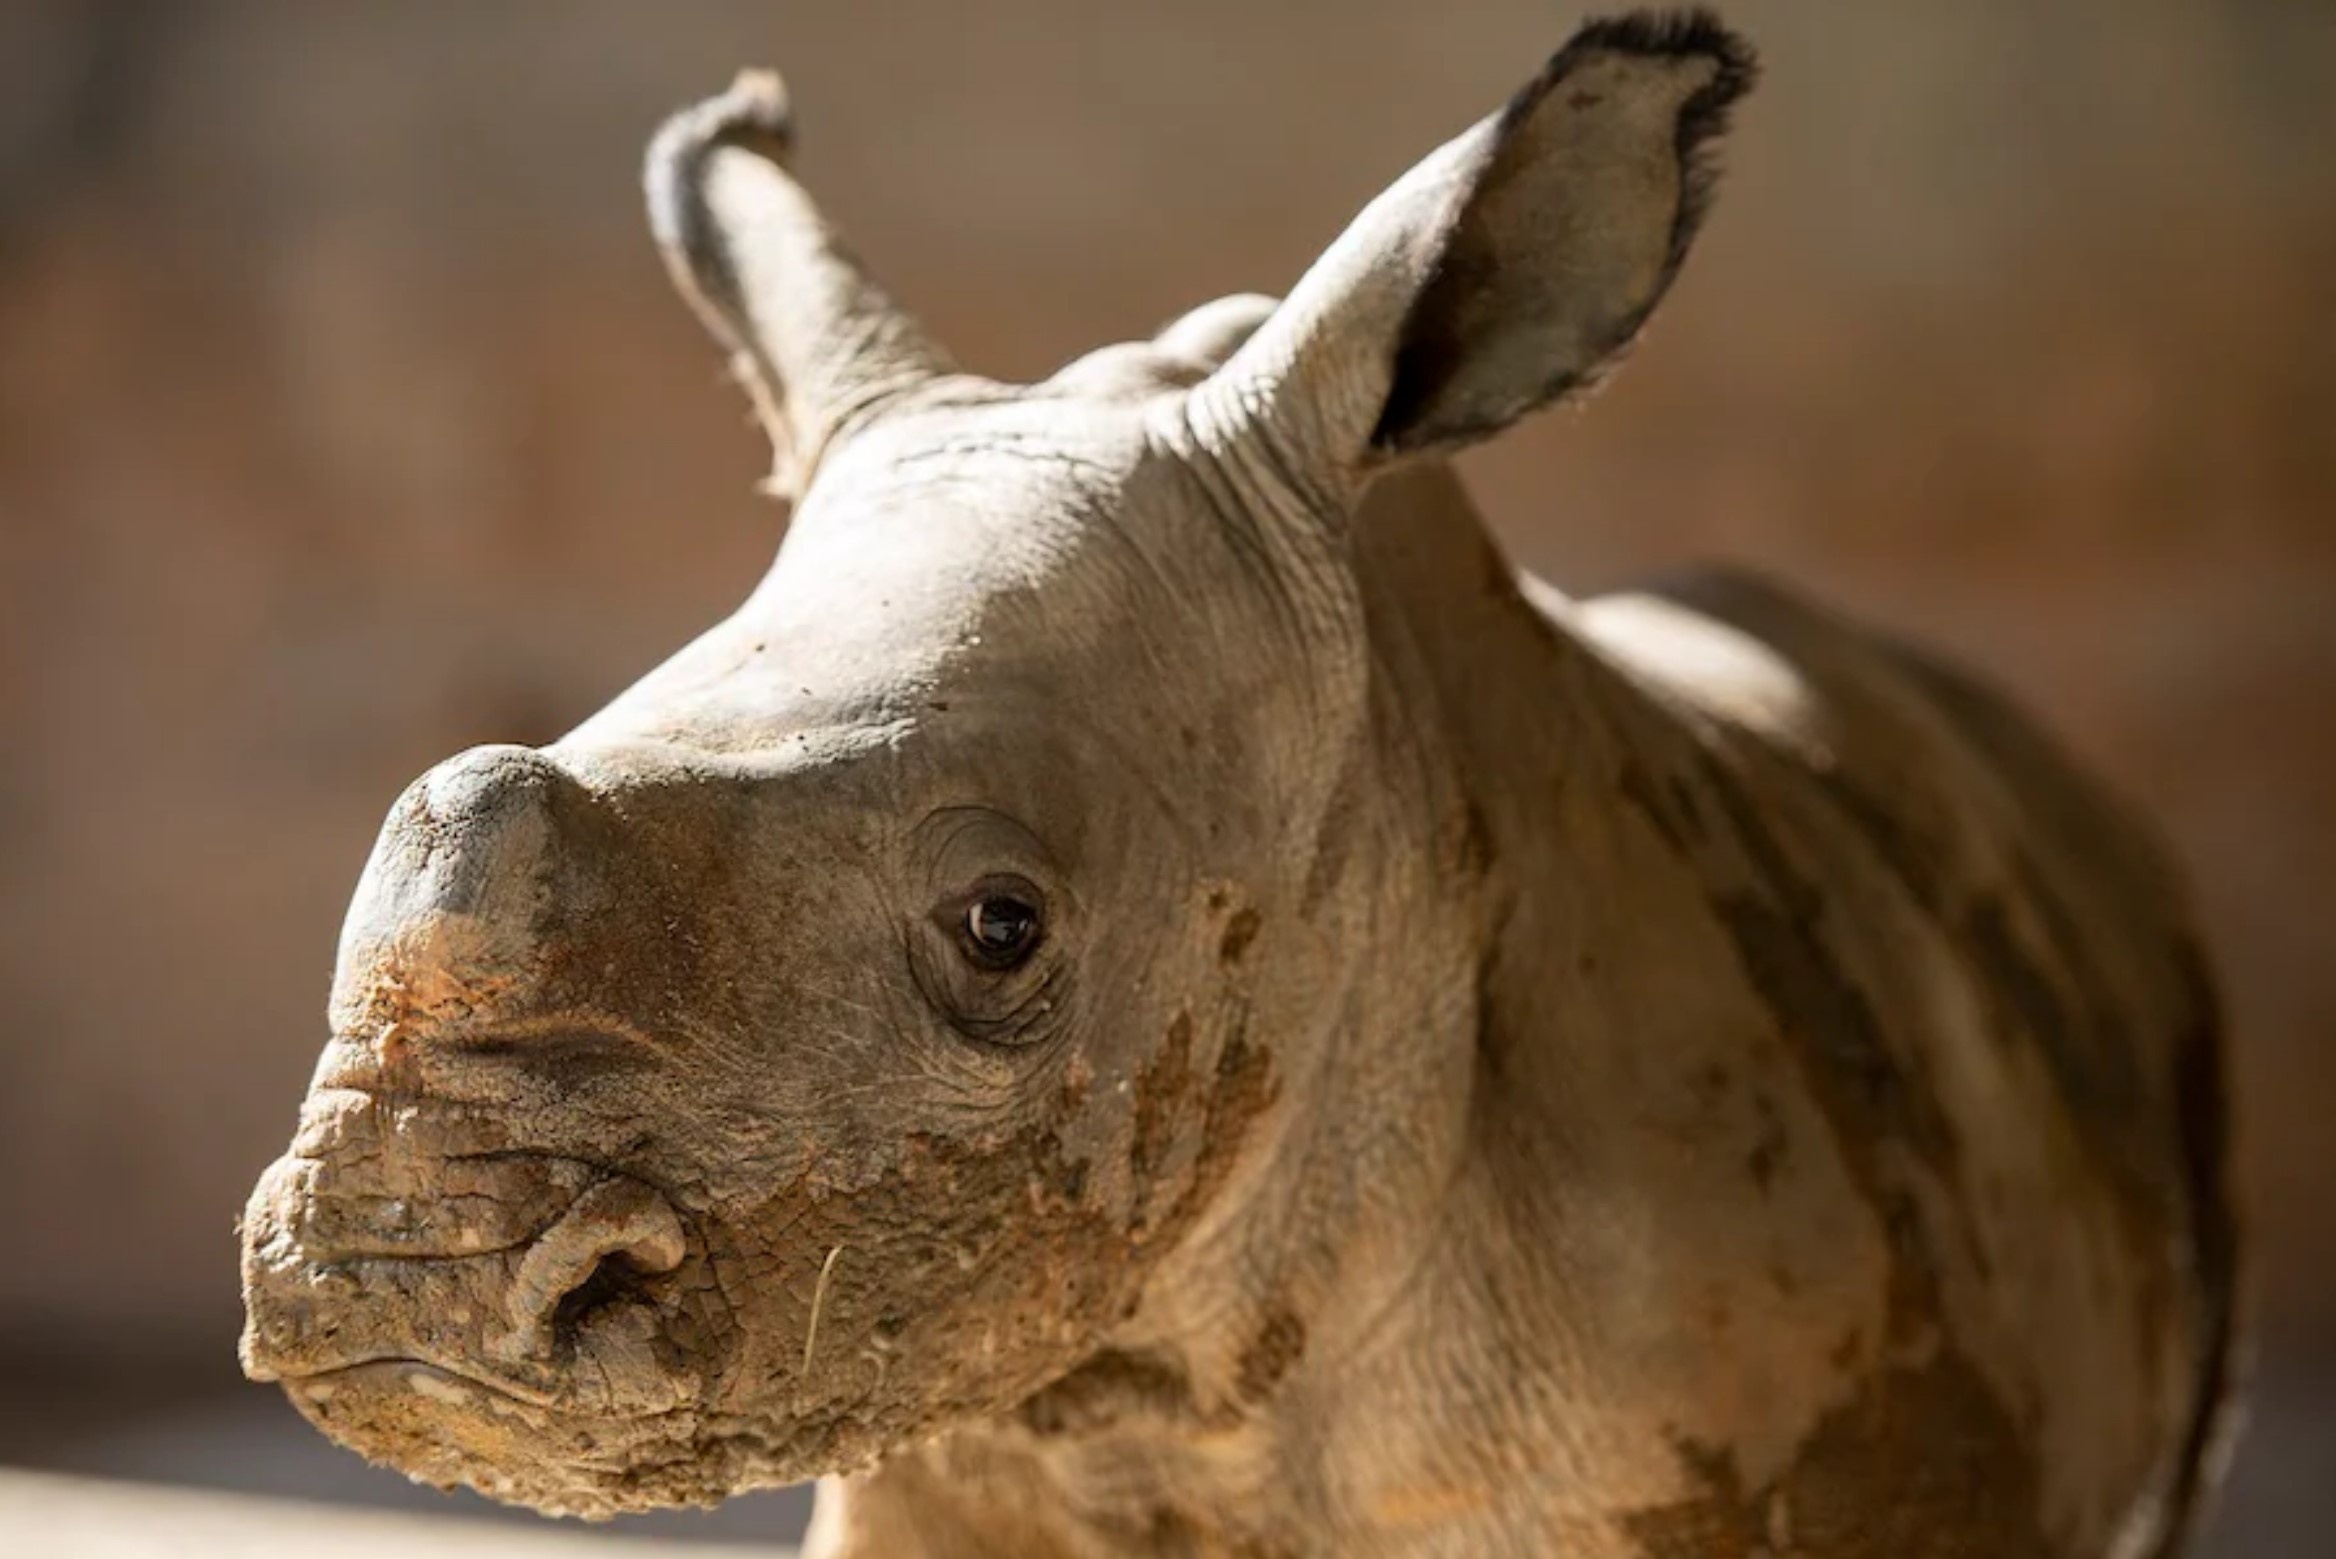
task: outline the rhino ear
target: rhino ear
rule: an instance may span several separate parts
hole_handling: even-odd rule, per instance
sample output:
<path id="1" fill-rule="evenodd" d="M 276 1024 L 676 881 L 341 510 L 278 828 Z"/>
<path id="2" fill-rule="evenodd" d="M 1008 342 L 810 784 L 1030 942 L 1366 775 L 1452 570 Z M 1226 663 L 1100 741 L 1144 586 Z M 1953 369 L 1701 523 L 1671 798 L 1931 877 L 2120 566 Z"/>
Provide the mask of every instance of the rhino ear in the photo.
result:
<path id="1" fill-rule="evenodd" d="M 1749 47 L 1705 13 L 1637 15 L 1587 24 L 1507 106 L 1431 156 L 1366 209 L 1308 273 L 1277 312 L 1200 392 L 1200 420 L 1236 436 L 1246 427 L 1277 445 L 1277 464 L 1338 483 L 1390 457 L 1459 448 L 1589 384 L 1627 348 L 1666 290 L 1694 236 L 1713 181 L 1708 149 L 1757 70 Z"/>
<path id="2" fill-rule="evenodd" d="M 678 290 L 727 351 L 774 446 L 774 489 L 797 496 L 823 448 L 909 389 L 953 370 L 947 355 L 864 272 L 788 169 L 794 135 L 784 86 L 773 72 L 747 72 L 725 93 L 672 116 L 655 136 L 646 159 L 645 182 L 651 227 Z"/>

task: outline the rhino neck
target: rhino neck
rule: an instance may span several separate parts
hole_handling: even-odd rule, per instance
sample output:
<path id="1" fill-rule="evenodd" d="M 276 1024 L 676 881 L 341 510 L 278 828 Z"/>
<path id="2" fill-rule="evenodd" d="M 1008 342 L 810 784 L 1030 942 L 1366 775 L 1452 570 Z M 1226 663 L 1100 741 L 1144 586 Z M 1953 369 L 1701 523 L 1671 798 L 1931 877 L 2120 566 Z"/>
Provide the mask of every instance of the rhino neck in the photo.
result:
<path id="1" fill-rule="evenodd" d="M 1179 1410 L 1161 1425 L 1171 1435 L 1221 1436 L 1236 1426 L 1259 1443 L 1321 1444 L 1330 1431 L 1286 1384 L 1328 1379 L 1351 1352 L 1395 1328 L 1425 1262 L 1451 1260 L 1438 1235 L 1454 1202 L 1474 1194 L 1484 962 L 1503 910 L 1496 835 L 1507 826 L 1476 779 L 1484 771 L 1468 663 L 1507 627 L 1527 637 L 1499 652 L 1510 660 L 1560 647 L 1518 596 L 1505 565 L 1448 468 L 1432 463 L 1382 481 L 1356 522 L 1355 553 L 1368 672 L 1351 748 L 1330 762 L 1339 775 L 1311 851 L 1309 904 L 1299 910 L 1318 958 L 1264 998 L 1252 1021 L 1287 1061 L 1285 1108 L 1228 1189 L 1226 1214 L 1166 1267 L 1122 1341 L 1133 1358 L 1167 1364 Z"/>
<path id="2" fill-rule="evenodd" d="M 1355 546 L 1368 697 L 1317 850 L 1315 937 L 1324 954 L 1252 1021 L 1293 1064 L 1269 1140 L 1250 1144 L 1220 1206 L 1155 1275 L 1127 1324 L 1018 1413 L 893 1457 L 871 1475 L 830 1487 L 817 1555 L 1160 1555 L 1199 1552 L 1545 1553 L 1556 1536 L 1584 1557 L 1639 1552 L 1604 1501 L 1654 1498 L 1675 1488 L 1679 1454 L 1662 1415 L 1693 1421 L 1668 1381 L 1641 1412 L 1632 1343 L 1649 1295 L 1693 1289 L 1764 1216 L 1753 1180 L 1669 1169 L 1639 1140 L 1688 1107 L 1715 1043 L 1651 1026 L 1680 974 L 1662 950 L 1696 906 L 1629 898 L 1661 841 L 1632 834 L 1617 775 L 1685 765 L 1694 734 L 1578 629 L 1570 603 L 1515 575 L 1448 470 L 1427 464 L 1386 479 L 1358 519 Z"/>
<path id="3" fill-rule="evenodd" d="M 1547 1319 L 1500 1315 L 1503 1255 L 1537 1235 L 1500 1143 L 1535 1126 L 1539 1101 L 1504 1096 L 1482 1053 L 1503 927 L 1514 914 L 1518 877 L 1547 873 L 1565 852 L 1548 834 L 1547 793 L 1514 782 L 1524 772 L 1556 782 L 1580 712 L 1565 683 L 1596 664 L 1520 595 L 1515 579 L 1448 469 L 1423 465 L 1383 481 L 1357 523 L 1356 550 L 1369 652 L 1369 712 L 1344 763 L 1335 837 L 1318 843 L 1330 960 L 1291 986 L 1283 1010 L 1256 1017 L 1266 1033 L 1311 1022 L 1319 1064 L 1281 1079 L 1297 1098 L 1227 1190 L 1239 1209 L 1206 1228 L 1148 1286 L 1143 1307 L 1111 1343 L 1006 1423 L 958 1433 L 830 1494 L 839 1555 L 896 1551 L 910 1531 L 988 1532 L 968 1553 L 1400 1552 L 1405 1528 L 1447 1518 L 1455 1471 L 1486 1466 L 1517 1425 L 1467 1406 L 1514 1372 L 1508 1327 Z"/>

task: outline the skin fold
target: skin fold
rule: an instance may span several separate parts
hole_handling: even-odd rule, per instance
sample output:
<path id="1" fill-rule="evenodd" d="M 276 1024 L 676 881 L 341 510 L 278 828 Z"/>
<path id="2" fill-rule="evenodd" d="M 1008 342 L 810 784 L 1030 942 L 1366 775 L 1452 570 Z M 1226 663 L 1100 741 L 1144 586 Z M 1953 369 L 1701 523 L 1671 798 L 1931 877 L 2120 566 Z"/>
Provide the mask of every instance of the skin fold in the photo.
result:
<path id="1" fill-rule="evenodd" d="M 1709 193 L 1709 151 L 1754 73 L 1748 49 L 1706 16 L 1593 22 L 1501 111 L 1434 154 L 1363 213 L 1284 300 L 1230 297 L 1025 387 L 967 375 L 867 278 L 793 178 L 784 91 L 761 75 L 671 120 L 649 154 L 650 218 L 679 288 L 727 351 L 771 438 L 791 528 L 770 573 L 735 613 L 555 744 L 476 748 L 432 769 L 392 807 L 343 930 L 325 1048 L 290 1152 L 264 1173 L 244 1216 L 245 1362 L 337 1441 L 422 1479 L 590 1518 L 821 1477 L 812 1556 L 1577 1556 L 1581 1559 L 2162 1559 L 2180 1552 L 2216 1463 L 2235 1283 L 2216 1007 L 2187 906 L 2154 838 L 1992 692 L 1910 648 L 1747 574 L 1707 572 L 1577 601 L 1506 564 L 1444 462 L 1456 450 L 1593 383 L 1630 344 L 1680 267 Z"/>

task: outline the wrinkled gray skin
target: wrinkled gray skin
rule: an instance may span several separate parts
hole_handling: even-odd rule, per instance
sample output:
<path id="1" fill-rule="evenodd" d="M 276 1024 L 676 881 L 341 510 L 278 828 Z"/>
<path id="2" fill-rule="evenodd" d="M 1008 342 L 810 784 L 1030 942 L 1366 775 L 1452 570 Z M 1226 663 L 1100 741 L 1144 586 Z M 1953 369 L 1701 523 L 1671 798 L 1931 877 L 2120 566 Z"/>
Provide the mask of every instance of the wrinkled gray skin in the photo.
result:
<path id="1" fill-rule="evenodd" d="M 1883 638 L 1737 574 L 1577 602 L 1506 566 L 1439 457 L 1585 385 L 1628 343 L 1669 282 L 1698 214 L 1701 148 L 1750 77 L 1749 55 L 1706 19 L 1635 19 L 1588 28 L 1528 88 L 1373 204 L 1282 303 L 1234 297 L 1027 388 L 963 375 L 840 251 L 790 174 L 777 82 L 757 77 L 672 123 L 651 153 L 651 208 L 679 284 L 729 349 L 776 444 L 793 526 L 771 573 L 739 611 L 560 742 L 451 758 L 396 803 L 349 913 L 323 1056 L 292 1153 L 266 1172 L 246 1213 L 247 1364 L 340 1441 L 425 1479 L 592 1517 L 827 1474 L 809 1552 L 819 1556 L 1446 1555 L 1999 1559 L 2176 1553 L 2211 1465 L 2232 1285 L 2216 1032 L 2186 910 L 2151 841 L 1991 695 Z M 1034 954 L 992 968 L 967 931 L 1002 895 L 1043 912 Z"/>

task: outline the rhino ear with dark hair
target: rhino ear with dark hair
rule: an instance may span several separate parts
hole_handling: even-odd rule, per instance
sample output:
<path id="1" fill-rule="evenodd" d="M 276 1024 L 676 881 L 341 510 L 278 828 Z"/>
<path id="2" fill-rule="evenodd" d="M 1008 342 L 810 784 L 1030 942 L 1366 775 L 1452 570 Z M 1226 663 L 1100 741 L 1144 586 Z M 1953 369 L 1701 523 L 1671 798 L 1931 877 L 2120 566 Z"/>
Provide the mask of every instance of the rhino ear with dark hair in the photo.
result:
<path id="1" fill-rule="evenodd" d="M 728 92 L 673 115 L 657 133 L 646 156 L 645 183 L 651 227 L 677 288 L 726 350 L 774 447 L 773 489 L 796 497 L 825 447 L 924 382 L 954 370 L 948 358 L 915 321 L 871 280 L 788 169 L 794 137 L 786 92 L 777 74 L 762 71 L 742 73 Z"/>
<path id="2" fill-rule="evenodd" d="M 1338 484 L 1391 457 L 1462 447 L 1590 384 L 1627 349 L 1679 270 L 1712 186 L 1711 145 L 1757 72 L 1750 48 L 1707 14 L 1696 12 L 1601 20 L 1585 25 L 1505 107 L 1432 155 L 1363 212 L 1220 373 L 1198 391 L 1200 422 L 1237 438 L 1246 427 L 1276 444 L 1275 464 Z"/>

